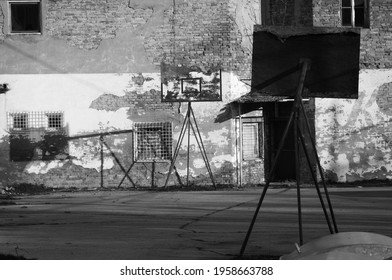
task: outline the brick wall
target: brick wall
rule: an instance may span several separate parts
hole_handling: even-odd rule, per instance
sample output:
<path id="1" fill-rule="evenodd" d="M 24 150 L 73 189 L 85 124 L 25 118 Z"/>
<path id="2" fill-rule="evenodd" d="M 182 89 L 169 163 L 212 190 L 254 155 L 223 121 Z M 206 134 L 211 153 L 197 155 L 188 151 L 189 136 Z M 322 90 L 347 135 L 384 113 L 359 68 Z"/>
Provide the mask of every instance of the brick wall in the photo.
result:
<path id="1" fill-rule="evenodd" d="M 3 41 L 5 37 L 4 32 L 4 26 L 5 22 L 4 21 L 5 17 L 4 16 L 4 12 L 2 7 L 0 4 L 0 42 L 2 39 Z"/>
<path id="2" fill-rule="evenodd" d="M 229 1 L 219 0 L 201 0 L 199 1 L 179 1 L 174 8 L 166 11 L 164 18 L 164 24 L 156 28 L 154 32 L 147 34 L 144 45 L 149 56 L 151 57 L 154 64 L 158 64 L 163 61 L 169 64 L 182 64 L 190 66 L 197 66 L 207 70 L 213 67 L 219 66 L 223 71 L 234 71 L 246 75 L 250 70 L 251 52 L 241 47 L 242 36 L 235 22 L 234 13 Z"/>
<path id="3" fill-rule="evenodd" d="M 361 69 L 377 69 L 392 68 L 392 26 L 391 28 L 392 20 L 391 14 L 392 12 L 392 2 L 383 0 L 370 0 L 369 8 L 370 16 L 370 28 L 363 28 L 361 32 L 361 42 L 360 65 Z M 313 21 L 315 26 L 341 26 L 341 11 L 340 13 L 341 4 L 340 0 L 314 0 L 313 8 L 314 14 L 314 19 Z"/>
<path id="4" fill-rule="evenodd" d="M 392 16 L 391 18 L 392 10 L 392 2 L 383 0 L 370 0 L 370 29 L 365 29 L 362 31 L 361 54 L 361 64 L 362 68 L 371 69 L 375 69 L 392 68 Z"/>
<path id="5" fill-rule="evenodd" d="M 392 106 L 391 108 L 392 100 L 392 83 L 386 83 L 381 86 L 378 91 L 376 101 L 379 108 L 381 112 L 389 116 L 392 116 Z"/>
<path id="6" fill-rule="evenodd" d="M 45 28 L 49 36 L 67 41 L 69 45 L 83 49 L 92 50 L 99 47 L 102 40 L 115 38 L 119 30 L 134 31 L 137 39 L 143 41 L 144 47 L 148 57 L 153 64 L 159 66 L 162 61 L 169 63 L 180 63 L 188 65 L 195 65 L 209 69 L 212 66 L 219 66 L 224 71 L 236 71 L 245 75 L 249 74 L 251 54 L 249 50 L 244 49 L 241 45 L 242 35 L 235 21 L 235 7 L 230 1 L 218 0 L 184 1 L 176 1 L 174 6 L 166 1 L 161 5 L 167 5 L 160 13 L 156 12 L 160 7 L 158 2 L 147 5 L 134 5 L 125 0 L 101 1 L 75 0 L 63 0 L 61 1 L 48 1 Z"/>
<path id="7" fill-rule="evenodd" d="M 99 1 L 85 0 L 45 0 L 44 31 L 42 35 L 29 36 L 23 35 L 4 36 L 8 43 L 17 45 L 21 53 L 2 48 L 5 57 L 9 54 L 17 59 L 12 60 L 21 67 L 11 73 L 41 74 L 34 63 L 39 60 L 49 66 L 45 73 L 140 73 L 126 60 L 132 60 L 136 56 L 142 56 L 148 64 L 148 70 L 143 73 L 159 72 L 160 62 L 179 63 L 189 66 L 197 66 L 206 72 L 215 66 L 225 71 L 232 71 L 241 77 L 249 78 L 251 66 L 251 49 L 244 47 L 242 30 L 236 21 L 241 3 L 253 6 L 258 0 L 235 1 L 221 0 L 147 0 L 143 1 L 123 0 Z M 127 108 L 127 121 L 153 121 L 165 119 L 173 122 L 174 129 L 180 130 L 185 109 L 178 104 L 162 103 L 159 86 L 152 89 L 126 89 L 122 92 L 105 91 L 97 98 L 91 101 L 89 110 L 96 111 L 102 110 L 115 112 L 121 108 Z M 98 186 L 100 181 L 99 173 L 95 168 L 82 167 L 69 161 L 58 167 L 45 169 L 46 163 L 42 162 L 42 173 L 26 172 L 30 163 L 21 163 L 9 162 L 7 139 L 0 142 L 5 147 L 0 150 L 4 153 L 0 173 L 16 182 L 42 183 L 48 186 L 61 186 L 70 187 L 80 185 L 88 187 Z M 151 165 L 138 164 L 131 173 L 144 185 L 148 185 L 151 180 Z M 222 168 L 213 167 L 217 174 L 217 183 L 233 183 L 233 165 L 224 163 Z M 105 184 L 115 185 L 122 176 L 120 168 L 115 164 L 111 170 L 105 169 Z M 216 116 L 211 113 L 198 123 L 205 134 L 216 129 L 210 121 Z M 161 181 L 168 168 L 166 164 L 157 164 L 156 175 Z M 205 141 L 208 157 L 215 152 L 216 148 L 214 141 Z M 95 143 L 88 152 L 94 153 L 94 161 L 99 160 L 99 146 Z M 75 62 L 75 57 L 81 61 L 80 69 L 68 69 L 62 66 L 68 63 L 79 66 L 79 61 Z M 10 67 L 5 64 L 0 64 L 2 72 L 8 74 Z M 96 68 L 92 65 L 102 65 L 103 62 L 114 67 Z M 196 180 L 210 182 L 208 176 L 202 176 Z M 230 155 L 230 148 L 224 147 L 221 152 Z M 129 69 L 117 67 L 117 64 L 130 65 Z M 0 31 L 4 22 L 0 11 Z M 21 55 L 28 52 L 34 59 Z M 124 163 L 129 163 L 125 157 L 119 157 Z M 105 150 L 105 159 L 111 157 Z M 90 133 L 94 132 L 92 128 L 85 128 Z M 116 48 L 117 43 L 125 48 Z M 216 108 L 207 110 L 216 113 Z M 81 99 L 88 98 L 81 93 Z"/>
<path id="8" fill-rule="evenodd" d="M 314 26 L 325 26 L 329 27 L 332 26 L 334 27 L 341 26 L 341 21 L 340 10 L 341 0 L 313 0 L 313 22 Z"/>
<path id="9" fill-rule="evenodd" d="M 89 50 L 98 48 L 102 40 L 115 38 L 118 29 L 126 29 L 135 30 L 148 21 L 154 11 L 150 8 L 140 9 L 135 9 L 129 6 L 127 1 L 122 0 L 100 1 L 78 0 L 64 0 L 60 1 L 47 1 L 47 16 L 45 20 L 45 29 L 48 35 L 57 38 L 64 39 L 72 46 Z"/>
<path id="10" fill-rule="evenodd" d="M 312 0 L 295 0 L 297 1 L 282 0 L 274 1 L 270 1 L 270 21 L 269 25 L 278 26 L 312 26 Z"/>

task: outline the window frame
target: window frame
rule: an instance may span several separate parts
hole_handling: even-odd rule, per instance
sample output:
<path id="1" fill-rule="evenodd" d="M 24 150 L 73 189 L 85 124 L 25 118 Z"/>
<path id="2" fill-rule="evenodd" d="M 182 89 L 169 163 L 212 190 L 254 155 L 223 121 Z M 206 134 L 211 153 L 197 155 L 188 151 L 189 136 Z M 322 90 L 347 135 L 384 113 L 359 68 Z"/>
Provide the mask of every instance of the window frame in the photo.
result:
<path id="1" fill-rule="evenodd" d="M 43 17 L 44 19 L 43 12 L 43 0 L 9 0 L 11 1 L 7 1 L 8 19 L 8 34 L 13 35 L 39 35 L 43 34 Z M 17 31 L 13 31 L 12 24 L 12 10 L 11 6 L 15 4 L 17 5 L 30 4 L 37 4 L 38 6 L 38 20 L 39 30 L 35 30 L 29 31 L 30 30 Z"/>
<path id="2" fill-rule="evenodd" d="M 13 113 L 9 115 L 12 117 L 12 123 L 11 130 L 14 131 L 27 131 L 29 128 L 29 120 L 28 113 L 24 113 Z"/>
<path id="3" fill-rule="evenodd" d="M 46 113 L 47 121 L 47 129 L 51 131 L 57 131 L 62 129 L 63 128 L 64 118 L 64 114 L 60 112 L 56 112 L 58 113 Z M 54 123 L 56 125 L 51 125 L 52 122 L 52 124 Z M 52 119 L 53 118 L 55 119 Z"/>
<path id="4" fill-rule="evenodd" d="M 263 118 L 261 117 L 250 117 L 248 118 L 242 118 L 242 126 L 241 124 L 242 129 L 241 136 L 242 134 L 241 145 L 242 145 L 241 150 L 241 157 L 243 161 L 258 160 L 262 160 L 263 158 L 264 153 L 263 138 Z M 256 134 L 253 134 L 257 137 L 254 139 L 247 140 L 245 137 L 244 128 L 250 126 L 255 127 Z M 253 144 L 255 148 L 256 152 L 250 155 L 244 153 L 248 149 L 244 149 L 247 142 L 247 141 L 251 142 L 255 142 Z"/>
<path id="5" fill-rule="evenodd" d="M 355 4 L 355 0 L 349 0 L 350 2 L 350 7 L 347 6 L 343 7 L 344 1 L 345 0 L 341 0 L 340 10 L 341 20 L 341 25 L 344 27 L 353 27 L 368 28 L 370 27 L 370 23 L 369 0 L 364 0 L 363 15 L 364 20 L 362 25 L 357 25 L 355 21 L 356 11 Z M 343 20 L 343 11 L 345 10 L 350 10 L 350 18 L 351 20 L 350 24 L 344 24 Z"/>
<path id="6" fill-rule="evenodd" d="M 61 159 L 66 159 L 68 152 L 68 142 L 67 138 L 68 132 L 64 125 L 65 117 L 64 112 L 60 111 L 23 111 L 19 112 L 7 112 L 7 127 L 9 132 L 10 146 L 10 161 L 17 161 L 46 160 Z M 49 118 L 52 116 L 58 118 L 56 127 L 49 127 Z"/>
<path id="7" fill-rule="evenodd" d="M 169 162 L 172 160 L 173 146 L 173 124 L 170 122 L 138 122 L 134 124 L 134 145 L 133 152 L 134 160 L 138 162 Z M 164 142 L 162 142 L 157 145 L 163 144 L 158 150 L 154 150 L 153 153 L 161 153 L 161 156 L 151 156 L 151 146 L 153 149 L 153 145 L 158 143 L 150 143 L 143 146 L 143 143 L 150 141 L 141 141 L 141 137 L 145 134 L 153 132 L 160 129 L 163 131 L 163 135 L 160 135 L 160 140 Z M 146 145 L 148 151 L 143 154 L 143 150 Z"/>

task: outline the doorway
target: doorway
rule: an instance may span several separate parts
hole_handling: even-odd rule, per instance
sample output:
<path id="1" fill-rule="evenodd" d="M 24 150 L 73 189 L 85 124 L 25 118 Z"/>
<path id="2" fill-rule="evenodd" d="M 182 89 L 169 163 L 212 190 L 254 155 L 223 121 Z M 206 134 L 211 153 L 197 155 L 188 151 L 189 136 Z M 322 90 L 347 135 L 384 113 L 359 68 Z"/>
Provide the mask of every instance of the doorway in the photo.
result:
<path id="1" fill-rule="evenodd" d="M 294 130 L 292 125 L 289 129 L 288 134 L 275 169 L 273 176 L 273 181 L 291 181 L 295 180 L 296 176 L 295 169 L 295 151 Z M 288 121 L 293 104 L 293 102 L 275 102 L 273 110 L 273 115 L 271 119 L 270 136 L 271 150 L 271 160 L 273 160 L 277 154 L 278 148 L 280 141 L 283 137 L 284 131 Z"/>
<path id="2" fill-rule="evenodd" d="M 284 131 L 288 122 L 294 101 L 281 101 L 266 104 L 263 106 L 265 117 L 265 168 L 266 174 L 269 174 L 274 159 L 277 153 L 280 141 L 283 137 Z M 295 142 L 293 125 L 291 125 L 289 130 L 274 172 L 272 175 L 272 182 L 296 181 Z M 309 167 L 306 163 L 306 159 L 302 147 L 299 147 L 299 154 L 301 163 L 301 180 L 308 181 L 312 180 L 311 174 Z M 311 136 L 314 140 L 314 101 L 304 101 L 304 103 L 312 130 L 313 131 Z M 311 153 L 311 163 L 312 169 L 316 169 L 316 163 Z M 301 121 L 300 124 L 304 132 L 305 128 L 305 123 Z M 310 145 L 310 139 L 305 138 L 305 142 Z"/>

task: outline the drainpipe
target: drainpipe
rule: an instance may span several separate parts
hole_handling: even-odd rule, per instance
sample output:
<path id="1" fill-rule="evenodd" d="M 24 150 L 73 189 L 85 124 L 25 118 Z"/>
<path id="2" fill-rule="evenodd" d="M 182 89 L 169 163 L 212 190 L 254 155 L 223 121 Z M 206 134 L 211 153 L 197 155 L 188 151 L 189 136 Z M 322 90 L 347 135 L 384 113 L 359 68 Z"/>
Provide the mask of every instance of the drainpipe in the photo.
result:
<path id="1" fill-rule="evenodd" d="M 241 107 L 241 103 L 239 103 L 239 164 L 240 168 L 239 177 L 239 186 L 242 187 L 242 183 L 243 167 L 243 159 L 242 142 L 242 116 Z"/>
<path id="2" fill-rule="evenodd" d="M 239 186 L 239 153 L 238 149 L 239 145 L 238 126 L 237 127 L 238 121 L 237 117 L 234 118 L 234 122 L 235 128 L 234 126 L 235 134 L 235 158 L 236 166 L 235 164 L 236 180 L 236 185 Z"/>

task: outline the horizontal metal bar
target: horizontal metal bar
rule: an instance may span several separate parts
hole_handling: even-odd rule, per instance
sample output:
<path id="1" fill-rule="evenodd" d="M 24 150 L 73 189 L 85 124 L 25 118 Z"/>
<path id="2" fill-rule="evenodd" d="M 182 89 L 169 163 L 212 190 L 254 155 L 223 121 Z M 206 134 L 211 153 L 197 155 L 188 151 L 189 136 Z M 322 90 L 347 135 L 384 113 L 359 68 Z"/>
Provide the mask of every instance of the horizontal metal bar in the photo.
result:
<path id="1" fill-rule="evenodd" d="M 131 133 L 135 130 L 132 129 L 130 130 L 123 130 L 108 132 L 97 133 L 81 135 L 67 137 L 67 140 L 81 139 L 84 138 L 101 137 L 104 136 L 113 135 L 124 134 Z"/>

